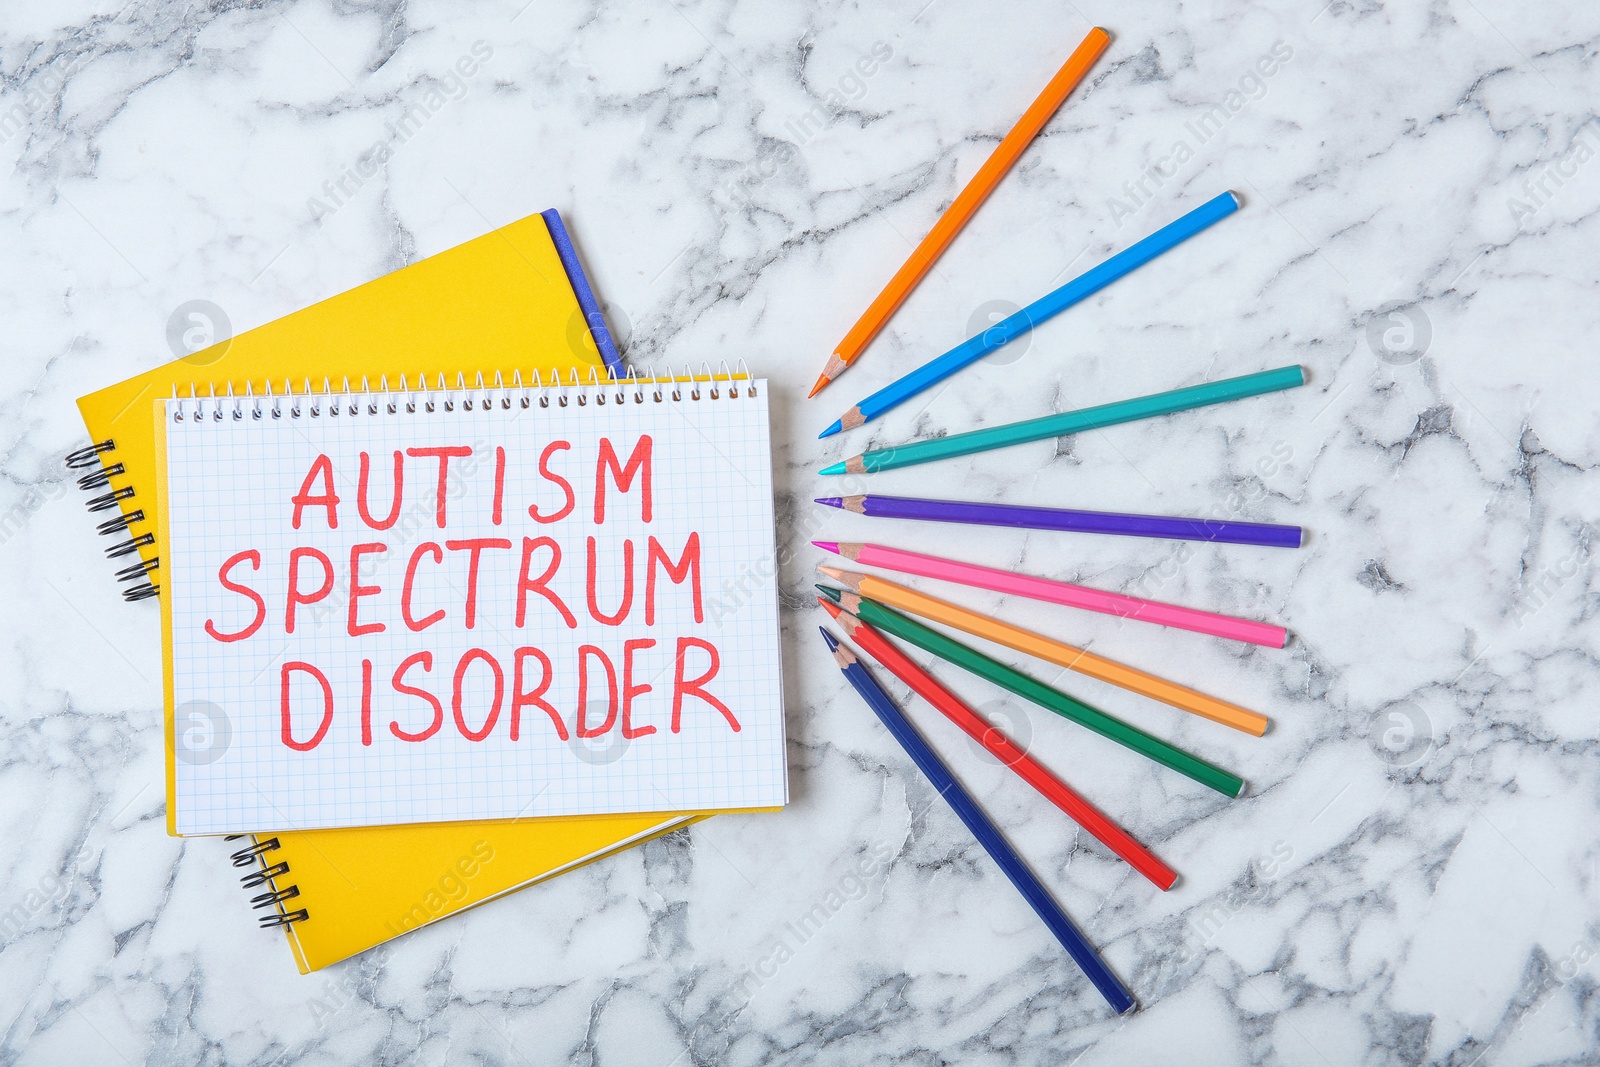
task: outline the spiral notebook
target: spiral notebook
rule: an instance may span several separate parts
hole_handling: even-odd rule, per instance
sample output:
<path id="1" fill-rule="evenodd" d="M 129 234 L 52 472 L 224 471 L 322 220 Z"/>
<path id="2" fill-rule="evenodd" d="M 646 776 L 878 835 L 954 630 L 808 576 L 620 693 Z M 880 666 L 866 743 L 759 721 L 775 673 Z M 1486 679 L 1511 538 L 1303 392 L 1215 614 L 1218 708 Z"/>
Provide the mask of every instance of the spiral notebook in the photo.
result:
<path id="1" fill-rule="evenodd" d="M 602 371 L 607 343 L 597 306 L 580 304 L 573 279 L 582 275 L 554 211 L 515 222 L 252 331 L 81 398 L 78 403 L 93 443 L 68 458 L 85 490 L 128 600 L 156 597 L 161 573 L 157 543 L 155 399 L 191 388 L 243 391 L 252 377 L 352 376 L 412 373 L 553 375 Z M 661 813 L 258 834 L 234 856 L 262 926 L 282 928 L 301 972 L 319 969 L 410 930 L 697 820 L 701 815 Z M 187 758 L 207 759 L 221 732 L 198 714 L 179 725 Z M 488 863 L 473 860 L 483 850 L 496 857 Z"/>
<path id="2" fill-rule="evenodd" d="M 158 484 L 167 571 L 162 606 L 177 719 L 195 708 L 228 730 L 230 742 L 204 759 L 173 760 L 169 817 L 178 835 L 196 835 L 507 818 L 778 807 L 787 799 L 776 589 L 770 578 L 775 554 L 766 384 L 724 373 L 720 379 L 444 388 L 441 381 L 390 393 L 289 392 L 254 381 L 246 397 L 187 396 L 158 404 Z"/>

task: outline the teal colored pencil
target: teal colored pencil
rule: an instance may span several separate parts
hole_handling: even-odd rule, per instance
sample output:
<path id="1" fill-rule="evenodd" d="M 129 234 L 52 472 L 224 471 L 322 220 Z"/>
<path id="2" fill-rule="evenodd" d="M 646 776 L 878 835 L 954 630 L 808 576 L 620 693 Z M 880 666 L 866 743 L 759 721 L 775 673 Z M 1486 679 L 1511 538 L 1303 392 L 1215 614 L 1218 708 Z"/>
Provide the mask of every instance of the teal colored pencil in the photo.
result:
<path id="1" fill-rule="evenodd" d="M 1224 192 L 1113 256 L 974 337 L 921 366 L 859 402 L 823 432 L 821 438 L 856 427 L 880 415 L 1078 303 L 1235 212 L 1241 203 L 1233 192 Z"/>
<path id="2" fill-rule="evenodd" d="M 1297 364 L 1270 370 L 1136 398 L 948 436 L 869 451 L 820 470 L 821 475 L 872 473 L 1005 447 L 1226 402 L 1304 385 L 1304 372 Z"/>

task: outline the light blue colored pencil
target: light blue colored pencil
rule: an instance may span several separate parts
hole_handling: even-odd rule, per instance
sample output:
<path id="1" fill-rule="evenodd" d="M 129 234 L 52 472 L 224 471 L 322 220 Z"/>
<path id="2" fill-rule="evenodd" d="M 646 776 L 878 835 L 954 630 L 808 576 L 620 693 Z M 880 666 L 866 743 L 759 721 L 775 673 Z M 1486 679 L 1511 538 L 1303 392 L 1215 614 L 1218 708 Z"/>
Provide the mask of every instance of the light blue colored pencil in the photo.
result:
<path id="1" fill-rule="evenodd" d="M 859 402 L 818 436 L 825 438 L 875 418 L 1092 295 L 1127 274 L 1238 210 L 1240 202 L 1234 192 L 1223 193 L 998 323 Z"/>

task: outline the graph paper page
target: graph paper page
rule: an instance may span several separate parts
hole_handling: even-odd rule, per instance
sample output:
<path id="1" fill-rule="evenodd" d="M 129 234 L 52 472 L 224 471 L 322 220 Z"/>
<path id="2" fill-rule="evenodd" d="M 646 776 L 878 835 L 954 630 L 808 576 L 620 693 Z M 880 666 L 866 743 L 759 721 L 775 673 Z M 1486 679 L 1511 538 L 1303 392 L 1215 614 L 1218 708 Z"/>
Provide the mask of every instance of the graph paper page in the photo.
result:
<path id="1" fill-rule="evenodd" d="M 434 398 L 353 395 L 269 401 L 167 402 L 166 595 L 171 595 L 176 829 L 183 835 L 542 816 L 779 806 L 787 797 L 766 383 L 757 381 L 754 396 L 673 389 L 608 392 L 604 406 L 586 389 L 587 403 L 512 402 Z"/>

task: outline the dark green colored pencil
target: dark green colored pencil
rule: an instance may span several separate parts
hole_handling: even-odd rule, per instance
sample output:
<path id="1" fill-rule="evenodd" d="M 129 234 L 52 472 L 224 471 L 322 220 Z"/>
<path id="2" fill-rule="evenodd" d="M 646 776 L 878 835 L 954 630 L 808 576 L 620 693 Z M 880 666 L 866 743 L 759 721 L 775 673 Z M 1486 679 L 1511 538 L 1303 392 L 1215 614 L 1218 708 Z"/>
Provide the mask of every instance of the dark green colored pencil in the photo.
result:
<path id="1" fill-rule="evenodd" d="M 873 600 L 826 586 L 815 586 L 823 595 L 869 624 L 910 643 L 1141 754 L 1231 798 L 1243 795 L 1245 784 L 1242 779 L 1172 745 L 1034 679 Z"/>

